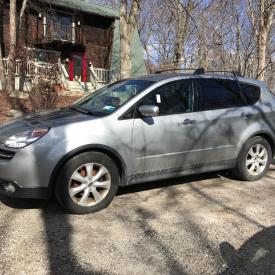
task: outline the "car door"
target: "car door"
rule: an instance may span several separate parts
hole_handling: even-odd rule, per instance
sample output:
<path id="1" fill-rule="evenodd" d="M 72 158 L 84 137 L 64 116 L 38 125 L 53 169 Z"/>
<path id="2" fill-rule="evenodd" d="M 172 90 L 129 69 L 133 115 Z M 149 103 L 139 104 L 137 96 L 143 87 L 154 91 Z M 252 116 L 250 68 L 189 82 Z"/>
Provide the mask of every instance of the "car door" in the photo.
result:
<path id="1" fill-rule="evenodd" d="M 177 173 L 185 169 L 194 167 L 196 161 L 195 156 L 196 146 L 194 143 L 196 124 L 196 115 L 193 111 L 193 103 L 194 99 L 193 84 L 192 80 L 180 80 L 167 83 L 153 91 L 139 102 L 137 108 L 142 105 L 157 105 L 159 108 L 159 115 L 154 117 L 142 117 L 138 112 L 134 121 L 132 140 L 132 170 L 133 178 L 139 179 L 156 176 L 159 178 L 163 174 Z"/>
<path id="2" fill-rule="evenodd" d="M 251 125 L 258 115 L 257 109 L 252 107 L 245 99 L 245 96 L 242 92 L 241 84 L 234 80 L 212 78 L 214 79 L 198 79 L 196 82 L 198 92 L 197 121 L 197 129 L 198 133 L 197 143 L 198 147 L 197 156 L 198 166 L 205 166 L 218 165 L 216 166 L 226 165 L 234 162 L 237 156 L 239 150 L 238 146 L 240 143 L 243 132 Z"/>

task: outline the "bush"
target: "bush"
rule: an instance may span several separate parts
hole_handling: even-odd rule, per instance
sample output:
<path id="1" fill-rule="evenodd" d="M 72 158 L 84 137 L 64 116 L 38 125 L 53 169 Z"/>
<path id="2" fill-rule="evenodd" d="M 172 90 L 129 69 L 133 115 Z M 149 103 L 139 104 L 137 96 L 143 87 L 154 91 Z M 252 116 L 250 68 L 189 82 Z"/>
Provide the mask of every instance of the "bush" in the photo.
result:
<path id="1" fill-rule="evenodd" d="M 30 88 L 28 92 L 30 102 L 32 110 L 36 111 L 48 109 L 55 109 L 57 106 L 58 97 L 58 93 L 62 87 L 60 83 L 61 83 L 61 72 L 58 64 L 42 64 L 38 65 L 34 63 L 31 71 L 30 82 Z"/>

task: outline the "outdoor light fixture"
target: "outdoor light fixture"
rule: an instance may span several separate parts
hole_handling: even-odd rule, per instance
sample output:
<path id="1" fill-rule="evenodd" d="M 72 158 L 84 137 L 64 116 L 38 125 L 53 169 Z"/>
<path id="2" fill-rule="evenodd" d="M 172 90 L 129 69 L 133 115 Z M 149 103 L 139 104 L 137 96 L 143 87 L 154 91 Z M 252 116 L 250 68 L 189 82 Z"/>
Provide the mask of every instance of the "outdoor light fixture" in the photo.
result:
<path id="1" fill-rule="evenodd" d="M 77 24 L 79 27 L 81 23 L 80 24 L 80 20 L 79 21 L 78 19 Z"/>
<path id="2" fill-rule="evenodd" d="M 40 12 L 38 15 L 38 18 L 42 18 L 42 14 Z"/>
<path id="3" fill-rule="evenodd" d="M 92 65 L 92 63 L 90 59 L 88 62 L 88 66 L 91 67 Z"/>

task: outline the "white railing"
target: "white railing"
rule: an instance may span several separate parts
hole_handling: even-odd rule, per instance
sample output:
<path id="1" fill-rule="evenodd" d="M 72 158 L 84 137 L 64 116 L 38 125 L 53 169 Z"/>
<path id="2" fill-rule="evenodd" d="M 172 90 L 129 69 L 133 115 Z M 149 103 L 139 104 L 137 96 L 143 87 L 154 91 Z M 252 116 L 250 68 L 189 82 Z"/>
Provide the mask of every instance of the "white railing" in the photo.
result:
<path id="1" fill-rule="evenodd" d="M 61 73 L 61 79 L 66 88 L 68 88 L 69 75 L 65 67 L 65 65 L 60 62 L 60 59 L 58 62 Z"/>
<path id="2" fill-rule="evenodd" d="M 8 58 L 3 58 L 3 62 L 5 75 L 9 74 L 8 73 Z"/>
<path id="3" fill-rule="evenodd" d="M 47 75 L 51 75 L 52 70 L 57 64 L 60 71 L 60 79 L 63 84 L 67 89 L 69 86 L 69 75 L 65 66 L 65 65 L 60 62 L 60 60 L 55 64 L 41 62 L 33 61 L 26 61 L 23 67 L 21 60 L 17 59 L 15 63 L 15 76 L 17 77 L 22 76 L 27 77 L 31 77 Z M 113 70 L 106 69 L 100 68 L 94 68 L 93 66 L 89 66 L 90 82 L 93 86 L 95 90 L 96 89 L 115 81 L 119 79 L 119 74 Z M 3 58 L 4 68 L 5 74 L 8 75 L 8 58 Z"/>
<path id="4" fill-rule="evenodd" d="M 41 63 L 34 61 L 26 61 L 25 69 L 24 67 L 23 70 L 24 70 L 22 73 L 22 63 L 20 59 L 17 59 L 15 62 L 15 76 L 21 76 L 23 75 L 29 77 L 27 76 L 32 76 L 38 74 L 38 73 L 41 74 L 47 75 L 45 74 L 50 74 L 51 70 L 52 70 L 53 66 L 56 66 L 56 64 L 45 63 Z M 3 58 L 4 70 L 6 75 L 8 75 L 8 58 Z"/>
<path id="5" fill-rule="evenodd" d="M 91 65 L 90 67 L 89 65 L 90 77 L 90 81 L 92 84 L 95 90 L 98 88 L 99 77 L 98 76 L 95 68 Z"/>
<path id="6" fill-rule="evenodd" d="M 15 63 L 15 76 L 19 76 L 20 72 L 21 62 L 20 60 L 16 60 Z M 3 62 L 4 66 L 5 75 L 8 75 L 8 58 L 3 58 Z"/>
<path id="7" fill-rule="evenodd" d="M 93 68 L 95 73 L 96 74 L 98 79 L 98 83 L 105 84 L 105 85 L 111 82 L 112 82 L 116 81 L 120 79 L 119 75 L 116 71 L 108 69 L 97 68 Z"/>
<path id="8" fill-rule="evenodd" d="M 109 79 L 110 81 L 110 70 L 108 69 L 94 68 L 95 73 L 97 76 L 99 84 L 100 83 L 106 84 L 110 82 Z"/>

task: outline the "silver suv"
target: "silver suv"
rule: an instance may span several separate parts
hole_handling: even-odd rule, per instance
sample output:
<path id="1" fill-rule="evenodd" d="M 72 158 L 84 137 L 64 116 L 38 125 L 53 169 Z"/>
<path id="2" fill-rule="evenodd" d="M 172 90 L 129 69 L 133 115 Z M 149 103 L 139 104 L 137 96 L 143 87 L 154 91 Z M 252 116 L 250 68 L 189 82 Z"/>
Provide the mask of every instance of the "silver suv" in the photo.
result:
<path id="1" fill-rule="evenodd" d="M 200 71 L 195 74 L 157 74 L 113 83 L 85 97 L 71 106 L 60 110 L 29 115 L 9 122 L 0 126 L 0 191 L 8 196 L 26 198 L 48 198 L 54 194 L 67 212 L 80 214 L 98 211 L 108 206 L 116 194 L 118 187 L 122 186 L 197 173 L 227 169 L 232 169 L 240 179 L 250 181 L 257 180 L 264 176 L 274 155 L 275 133 L 275 99 L 263 82 L 234 75 L 231 76 Z"/>

